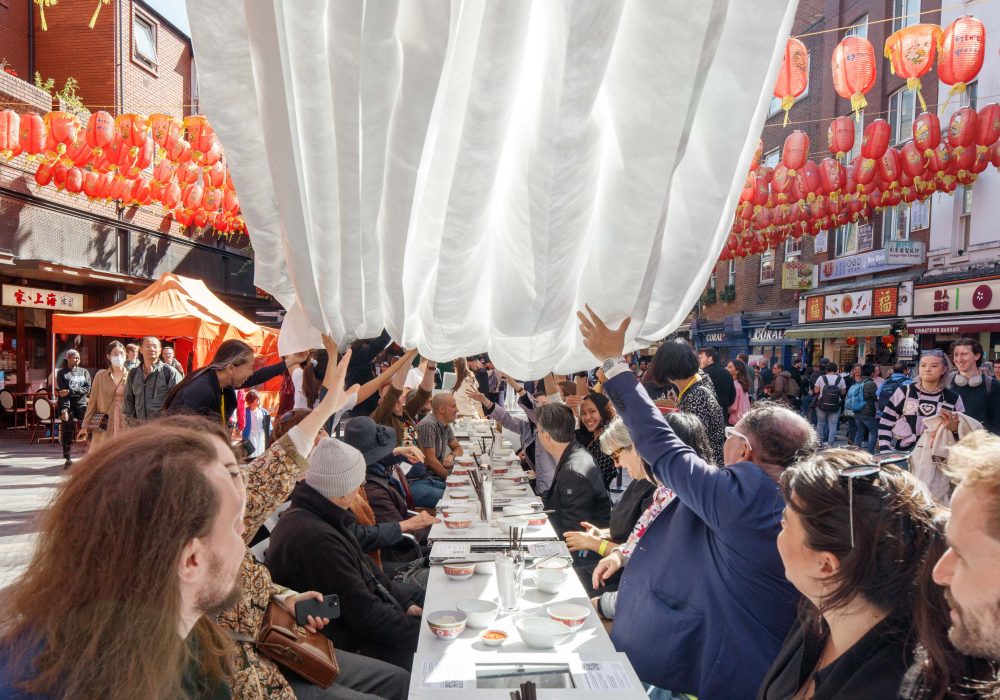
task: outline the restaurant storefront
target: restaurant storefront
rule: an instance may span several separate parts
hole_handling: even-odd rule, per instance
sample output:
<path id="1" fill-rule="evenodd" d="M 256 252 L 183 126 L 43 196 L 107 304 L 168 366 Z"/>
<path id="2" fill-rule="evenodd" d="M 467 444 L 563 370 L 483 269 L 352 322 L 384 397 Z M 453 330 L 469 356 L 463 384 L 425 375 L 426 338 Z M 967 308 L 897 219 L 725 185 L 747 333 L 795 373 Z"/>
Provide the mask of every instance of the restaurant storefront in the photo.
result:
<path id="1" fill-rule="evenodd" d="M 808 364 L 815 364 L 822 358 L 828 358 L 843 367 L 873 359 L 882 365 L 890 365 L 895 361 L 898 339 L 905 334 L 906 320 L 912 306 L 912 295 L 909 282 L 898 284 L 866 287 L 834 293 L 819 293 L 806 296 L 800 301 L 799 324 L 785 334 L 806 342 L 804 360 Z"/>
<path id="2" fill-rule="evenodd" d="M 939 348 L 947 351 L 951 343 L 963 337 L 975 338 L 983 345 L 985 359 L 1000 361 L 1000 275 L 954 278 L 943 282 L 935 282 L 933 278 L 926 278 L 916 284 L 914 292 L 914 313 L 910 331 L 919 337 L 919 350 Z"/>
<path id="3" fill-rule="evenodd" d="M 756 359 L 767 358 L 770 364 L 780 362 L 787 366 L 800 354 L 801 344 L 799 340 L 787 336 L 786 332 L 792 325 L 792 312 L 759 314 L 745 313 L 729 315 L 721 322 L 703 322 L 691 325 L 695 348 L 712 347 L 719 351 L 720 363 L 725 363 L 742 353 Z"/>

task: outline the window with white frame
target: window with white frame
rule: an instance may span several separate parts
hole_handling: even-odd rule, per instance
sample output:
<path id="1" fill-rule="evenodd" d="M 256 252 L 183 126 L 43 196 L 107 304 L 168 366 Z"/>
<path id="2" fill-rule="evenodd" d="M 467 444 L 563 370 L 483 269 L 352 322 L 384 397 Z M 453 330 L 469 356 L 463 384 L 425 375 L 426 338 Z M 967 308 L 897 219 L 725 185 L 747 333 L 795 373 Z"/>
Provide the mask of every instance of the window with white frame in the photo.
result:
<path id="1" fill-rule="evenodd" d="M 714 268 L 709 281 L 709 289 L 713 291 L 716 289 L 716 272 Z"/>
<path id="2" fill-rule="evenodd" d="M 921 4 L 919 0 L 894 0 L 893 5 L 893 15 L 892 31 L 895 32 L 903 28 L 919 23 L 920 19 Z"/>
<path id="3" fill-rule="evenodd" d="M 851 36 L 856 36 L 867 39 L 868 27 L 868 15 L 865 15 L 846 29 L 844 36 L 845 38 Z"/>
<path id="4" fill-rule="evenodd" d="M 792 261 L 801 255 L 802 251 L 802 243 L 801 239 L 796 239 L 791 236 L 785 239 L 785 261 Z"/>
<path id="5" fill-rule="evenodd" d="M 769 284 L 774 282 L 775 268 L 775 250 L 770 248 L 760 255 L 760 284 Z"/>
<path id="6" fill-rule="evenodd" d="M 155 68 L 158 64 L 157 43 L 157 29 L 156 24 L 136 11 L 133 16 L 133 40 L 135 57 L 145 64 Z"/>
<path id="7" fill-rule="evenodd" d="M 854 144 L 851 150 L 848 154 L 845 163 L 849 163 L 859 156 L 863 139 L 864 123 L 864 110 L 860 110 L 856 120 L 853 113 L 847 115 L 854 121 L 855 131 L 855 135 Z"/>
<path id="8" fill-rule="evenodd" d="M 888 207 L 884 210 L 883 217 L 883 227 L 882 231 L 883 241 L 900 240 L 905 240 L 909 239 L 910 227 L 910 219 L 911 209 L 908 204 L 903 204 L 893 207 Z"/>
<path id="9" fill-rule="evenodd" d="M 779 164 L 781 156 L 781 148 L 776 148 L 764 154 L 763 165 L 773 168 Z"/>
<path id="10" fill-rule="evenodd" d="M 974 110 L 978 109 L 978 80 L 967 83 L 965 92 L 962 94 L 961 101 L 961 106 L 966 106 L 970 107 Z"/>
<path id="11" fill-rule="evenodd" d="M 728 273 L 728 277 L 727 286 L 735 286 L 736 272 L 736 260 L 732 258 L 729 262 Z"/>
<path id="12" fill-rule="evenodd" d="M 888 120 L 891 128 L 890 137 L 890 144 L 894 146 L 912 140 L 912 126 L 916 111 L 916 92 L 903 88 L 891 94 L 889 100 Z"/>
<path id="13" fill-rule="evenodd" d="M 858 232 L 856 223 L 851 223 L 838 227 L 835 231 L 835 257 L 839 257 L 856 254 L 858 251 Z"/>
<path id="14" fill-rule="evenodd" d="M 956 254 L 961 256 L 967 254 L 971 243 L 971 219 L 973 199 L 973 187 L 963 185 L 959 194 L 960 200 L 959 221 L 956 233 L 956 242 L 955 244 Z"/>

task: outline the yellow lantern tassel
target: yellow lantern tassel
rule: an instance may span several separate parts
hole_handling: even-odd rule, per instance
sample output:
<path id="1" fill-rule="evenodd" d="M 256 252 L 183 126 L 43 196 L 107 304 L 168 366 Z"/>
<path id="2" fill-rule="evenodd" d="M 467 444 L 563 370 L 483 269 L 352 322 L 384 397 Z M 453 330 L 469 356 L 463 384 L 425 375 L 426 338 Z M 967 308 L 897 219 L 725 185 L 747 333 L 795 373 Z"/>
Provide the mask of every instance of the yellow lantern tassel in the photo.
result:
<path id="1" fill-rule="evenodd" d="M 949 91 L 947 97 L 940 110 L 940 114 L 944 114 L 951 99 L 956 95 L 960 93 L 964 93 L 966 90 L 966 83 L 962 82 L 957 82 Z"/>
<path id="2" fill-rule="evenodd" d="M 852 111 L 854 111 L 856 120 L 860 123 L 861 119 L 859 112 L 867 107 L 867 101 L 862 93 L 858 92 L 851 96 L 851 105 Z"/>
<path id="3" fill-rule="evenodd" d="M 89 24 L 89 29 L 94 29 L 97 20 L 99 15 L 102 3 L 105 4 L 109 4 L 110 0 L 98 0 L 97 6 Z"/>
<path id="4" fill-rule="evenodd" d="M 783 127 L 787 127 L 789 120 L 789 112 L 794 104 L 795 98 L 787 94 L 782 100 L 781 106 L 785 113 L 784 118 Z"/>
<path id="5" fill-rule="evenodd" d="M 926 111 L 927 107 L 924 99 L 922 95 L 922 87 L 920 77 L 915 77 L 907 79 L 907 87 L 910 91 L 915 91 L 922 108 L 922 111 Z"/>

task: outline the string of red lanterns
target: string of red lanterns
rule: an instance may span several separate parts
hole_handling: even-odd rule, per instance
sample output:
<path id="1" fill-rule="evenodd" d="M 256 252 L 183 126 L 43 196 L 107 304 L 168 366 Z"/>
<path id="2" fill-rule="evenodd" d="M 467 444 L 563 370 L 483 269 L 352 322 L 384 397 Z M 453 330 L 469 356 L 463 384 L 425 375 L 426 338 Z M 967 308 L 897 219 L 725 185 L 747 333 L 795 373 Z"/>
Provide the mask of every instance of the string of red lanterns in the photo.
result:
<path id="1" fill-rule="evenodd" d="M 182 119 L 165 114 L 142 115 L 125 113 L 115 117 L 104 111 L 91 112 L 85 126 L 76 115 L 68 112 L 54 111 L 43 116 L 31 112 L 20 115 L 12 110 L 2 110 L 0 114 L 0 157 L 9 160 L 23 153 L 29 162 L 38 161 L 33 178 L 39 187 L 52 186 L 72 194 L 81 194 L 93 201 L 116 201 L 124 205 L 145 206 L 158 202 L 182 226 L 212 227 L 223 234 L 238 233 L 246 230 L 231 177 L 222 159 L 223 151 L 208 120 L 203 115 L 191 115 Z"/>

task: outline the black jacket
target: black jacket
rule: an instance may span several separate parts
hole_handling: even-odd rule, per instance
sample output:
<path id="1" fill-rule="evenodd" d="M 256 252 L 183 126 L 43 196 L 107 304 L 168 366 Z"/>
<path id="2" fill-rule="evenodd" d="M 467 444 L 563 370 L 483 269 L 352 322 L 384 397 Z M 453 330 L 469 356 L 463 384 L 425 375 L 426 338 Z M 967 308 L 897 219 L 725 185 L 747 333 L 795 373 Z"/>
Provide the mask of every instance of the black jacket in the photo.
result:
<path id="1" fill-rule="evenodd" d="M 815 673 L 815 691 L 812 700 L 879 700 L 896 698 L 903 678 L 912 659 L 912 651 L 906 642 L 908 625 L 888 618 L 875 626 L 850 649 L 832 663 Z M 821 656 L 825 639 L 809 633 L 797 622 L 792 628 L 758 692 L 757 700 L 786 700 L 805 684 Z"/>
<path id="2" fill-rule="evenodd" d="M 340 597 L 341 616 L 324 630 L 338 648 L 381 658 L 380 649 L 411 654 L 416 650 L 421 620 L 404 613 L 416 601 L 396 586 L 363 551 L 352 531 L 354 515 L 329 501 L 305 482 L 300 482 L 291 493 L 291 508 L 284 513 L 271 534 L 265 562 L 274 580 L 297 591 L 318 591 L 325 595 L 336 594 Z"/>
<path id="3" fill-rule="evenodd" d="M 391 342 L 391 337 L 386 329 L 377 338 L 360 341 L 352 346 L 353 350 L 352 356 L 347 369 L 345 386 L 351 386 L 355 384 L 363 385 L 375 377 L 373 362 L 376 356 L 388 347 Z M 351 415 L 358 416 L 368 416 L 376 409 L 380 397 L 377 392 L 363 402 L 359 404 L 351 411 Z M 325 376 L 326 366 L 322 365 L 322 371 Z"/>
<path id="4" fill-rule="evenodd" d="M 165 413 L 193 413 L 219 420 L 224 423 L 230 423 L 237 406 L 236 389 L 230 386 L 223 388 L 219 385 L 217 373 L 211 370 L 193 373 L 178 385 L 168 407 L 163 408 Z M 281 375 L 286 369 L 284 361 L 259 369 L 249 376 L 241 388 L 250 388 L 264 383 Z"/>
<path id="5" fill-rule="evenodd" d="M 601 473 L 588 450 L 576 442 L 571 442 L 557 464 L 553 484 L 545 496 L 544 502 L 546 510 L 553 510 L 550 520 L 560 539 L 565 531 L 579 530 L 581 520 L 600 527 L 606 526 L 610 519 L 610 498 L 604 486 Z"/>
<path id="6" fill-rule="evenodd" d="M 728 417 L 728 411 L 736 397 L 734 381 L 728 371 L 723 366 L 715 361 L 703 370 L 711 379 L 720 405 L 723 409 L 724 414 Z"/>
<path id="7" fill-rule="evenodd" d="M 68 390 L 69 394 L 64 397 L 59 397 L 58 406 L 60 410 L 71 408 L 75 411 L 86 407 L 91 389 L 91 377 L 87 369 L 79 366 L 73 369 L 64 367 L 57 371 L 56 378 L 56 390 Z"/>
<path id="8" fill-rule="evenodd" d="M 422 555 L 413 541 L 403 537 L 398 522 L 409 518 L 406 501 L 399 489 L 395 485 L 395 479 L 390 480 L 387 476 L 385 467 L 378 462 L 367 467 L 366 480 L 364 486 L 367 498 L 377 521 L 376 527 L 385 529 L 388 542 L 380 547 L 383 561 L 411 561 Z M 414 534 L 420 542 L 425 543 L 429 528 Z"/>

